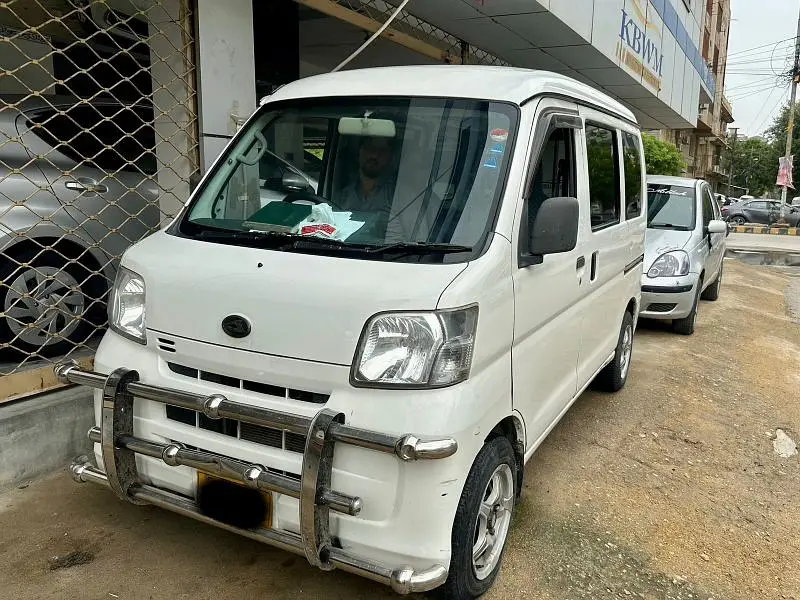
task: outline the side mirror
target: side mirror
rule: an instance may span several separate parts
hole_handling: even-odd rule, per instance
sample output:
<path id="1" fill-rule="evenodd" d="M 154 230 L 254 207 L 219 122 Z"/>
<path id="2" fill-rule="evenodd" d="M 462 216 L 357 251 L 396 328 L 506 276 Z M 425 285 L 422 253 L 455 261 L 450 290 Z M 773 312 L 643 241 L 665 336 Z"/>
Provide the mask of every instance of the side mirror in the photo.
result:
<path id="1" fill-rule="evenodd" d="M 544 200 L 539 209 L 535 220 L 528 233 L 528 252 L 523 254 L 520 261 L 520 266 L 528 266 L 541 263 L 545 255 L 569 252 L 576 247 L 579 223 L 579 203 L 576 198 L 568 197 L 555 197 Z"/>
<path id="2" fill-rule="evenodd" d="M 727 225 L 724 221 L 718 220 L 711 220 L 708 225 L 707 228 L 708 233 L 713 234 L 726 233 L 728 229 Z"/>
<path id="3" fill-rule="evenodd" d="M 284 190 L 289 192 L 302 191 L 309 189 L 310 185 L 307 179 L 298 174 L 291 171 L 286 171 L 283 175 L 281 184 Z"/>

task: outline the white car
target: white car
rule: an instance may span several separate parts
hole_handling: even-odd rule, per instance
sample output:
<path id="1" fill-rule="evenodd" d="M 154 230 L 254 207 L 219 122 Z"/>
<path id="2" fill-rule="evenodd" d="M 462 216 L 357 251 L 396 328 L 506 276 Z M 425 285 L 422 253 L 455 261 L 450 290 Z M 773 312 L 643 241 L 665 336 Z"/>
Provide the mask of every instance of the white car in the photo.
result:
<path id="1" fill-rule="evenodd" d="M 689 335 L 694 332 L 700 298 L 716 301 L 720 292 L 728 226 L 721 218 L 720 208 L 712 198 L 709 184 L 705 180 L 662 176 L 647 176 L 648 214 L 645 253 L 645 272 L 642 277 L 642 318 L 671 320 L 674 332 Z"/>
<path id="2" fill-rule="evenodd" d="M 497 575 L 527 460 L 590 382 L 610 392 L 622 388 L 630 371 L 644 253 L 646 198 L 640 130 L 631 111 L 594 89 L 555 73 L 493 67 L 430 66 L 354 70 L 306 78 L 284 86 L 263 102 L 207 173 L 174 223 L 132 247 L 124 256 L 111 299 L 110 326 L 97 352 L 92 373 L 67 363 L 56 368 L 61 380 L 96 387 L 95 462 L 77 460 L 71 465 L 75 479 L 108 485 L 123 500 L 156 505 L 302 555 L 323 570 L 338 568 L 387 584 L 402 594 L 442 587 L 450 599 L 473 599 L 487 591 Z M 312 138 L 325 149 L 315 189 L 299 189 L 262 206 L 261 160 L 275 154 L 302 172 L 302 150 Z"/>

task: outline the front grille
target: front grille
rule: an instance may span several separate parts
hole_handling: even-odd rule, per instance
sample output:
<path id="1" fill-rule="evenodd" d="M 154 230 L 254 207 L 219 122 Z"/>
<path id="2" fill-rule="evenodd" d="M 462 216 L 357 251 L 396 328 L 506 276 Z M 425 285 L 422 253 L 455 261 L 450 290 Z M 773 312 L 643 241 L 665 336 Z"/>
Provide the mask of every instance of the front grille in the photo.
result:
<path id="1" fill-rule="evenodd" d="M 244 380 L 224 375 L 201 370 L 171 362 L 167 362 L 168 367 L 174 374 L 226 387 L 245 390 L 258 394 L 289 399 L 316 404 L 325 404 L 329 398 L 328 394 L 319 393 L 282 387 L 249 380 Z"/>
<path id="2" fill-rule="evenodd" d="M 279 449 L 302 454 L 305 449 L 305 437 L 298 434 L 238 421 L 234 419 L 210 419 L 200 412 L 171 405 L 166 405 L 166 415 L 168 419 L 231 437 Z"/>
<path id="3" fill-rule="evenodd" d="M 657 312 L 664 313 L 669 312 L 674 309 L 677 305 L 673 303 L 652 303 L 648 306 L 647 310 L 651 312 Z"/>

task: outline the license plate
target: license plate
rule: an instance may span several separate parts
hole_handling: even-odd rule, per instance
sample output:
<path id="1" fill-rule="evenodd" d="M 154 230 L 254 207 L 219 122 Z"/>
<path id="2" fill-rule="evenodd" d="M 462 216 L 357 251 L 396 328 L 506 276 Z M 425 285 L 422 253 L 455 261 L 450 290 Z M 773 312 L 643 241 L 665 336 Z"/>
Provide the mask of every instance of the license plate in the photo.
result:
<path id="1" fill-rule="evenodd" d="M 213 476 L 198 471 L 197 476 L 197 501 L 200 511 L 205 515 L 227 524 L 244 529 L 265 528 L 270 528 L 272 524 L 273 503 L 271 493 L 251 488 L 240 483 L 226 478 Z"/>

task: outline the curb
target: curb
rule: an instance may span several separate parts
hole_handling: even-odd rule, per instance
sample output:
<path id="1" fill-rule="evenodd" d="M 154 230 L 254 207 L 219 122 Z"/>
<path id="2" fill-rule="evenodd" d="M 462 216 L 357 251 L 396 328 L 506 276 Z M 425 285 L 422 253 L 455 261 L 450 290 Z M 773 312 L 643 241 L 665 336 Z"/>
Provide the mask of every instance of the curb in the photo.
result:
<path id="1" fill-rule="evenodd" d="M 743 233 L 764 234 L 779 235 L 800 236 L 800 228 L 774 227 L 771 228 L 766 226 L 730 226 L 729 229 L 731 233 Z"/>

